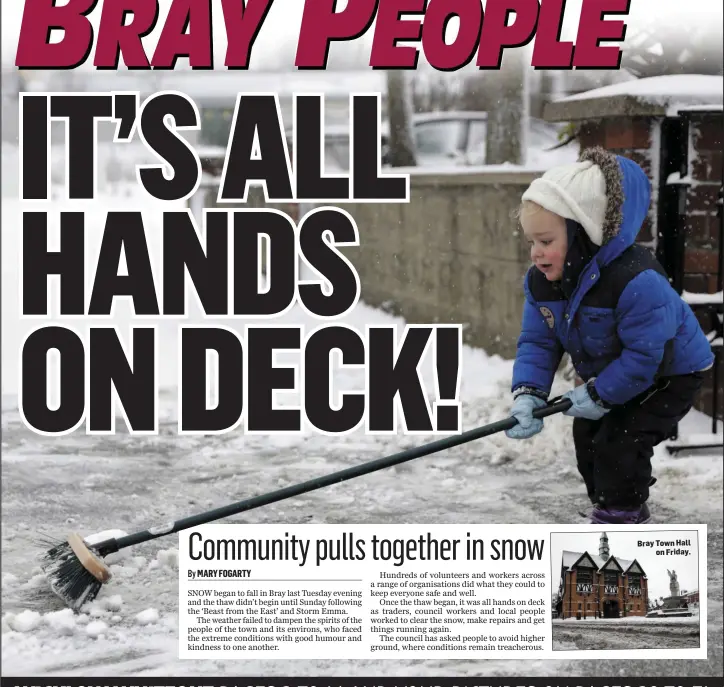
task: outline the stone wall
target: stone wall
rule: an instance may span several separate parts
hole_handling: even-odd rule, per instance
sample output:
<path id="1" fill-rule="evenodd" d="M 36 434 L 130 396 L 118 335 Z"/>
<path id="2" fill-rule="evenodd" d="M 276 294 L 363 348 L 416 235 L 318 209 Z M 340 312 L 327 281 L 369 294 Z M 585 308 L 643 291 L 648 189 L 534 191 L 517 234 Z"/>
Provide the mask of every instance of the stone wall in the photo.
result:
<path id="1" fill-rule="evenodd" d="M 520 329 L 523 299 L 522 279 L 529 264 L 528 251 L 514 215 L 523 192 L 536 174 L 494 173 L 444 175 L 416 173 L 411 176 L 411 202 L 407 204 L 350 204 L 344 206 L 357 221 L 361 245 L 347 252 L 360 274 L 363 300 L 372 306 L 381 306 L 413 323 L 419 322 L 464 323 L 465 342 L 484 348 L 489 353 L 513 358 Z"/>
<path id="2" fill-rule="evenodd" d="M 534 172 L 482 171 L 471 170 L 453 174 L 429 172 L 417 168 L 411 171 L 410 203 L 350 203 L 340 204 L 355 220 L 359 231 L 360 246 L 344 250 L 360 275 L 363 302 L 403 317 L 410 323 L 463 323 L 465 342 L 483 348 L 490 354 L 514 357 L 524 301 L 522 280 L 529 263 L 529 252 L 514 216 L 524 190 L 538 174 Z M 265 205 L 261 193 L 254 188 L 245 207 Z M 215 207 L 216 189 L 211 188 L 202 201 L 206 207 Z M 294 216 L 297 211 L 293 205 L 272 205 Z"/>

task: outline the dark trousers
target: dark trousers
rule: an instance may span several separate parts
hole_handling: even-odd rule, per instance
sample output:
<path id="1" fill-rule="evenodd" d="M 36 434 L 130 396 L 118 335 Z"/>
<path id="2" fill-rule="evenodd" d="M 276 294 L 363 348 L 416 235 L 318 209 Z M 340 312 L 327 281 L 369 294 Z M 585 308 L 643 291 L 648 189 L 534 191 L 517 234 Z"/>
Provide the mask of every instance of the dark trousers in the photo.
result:
<path id="1" fill-rule="evenodd" d="M 590 500 L 606 507 L 635 508 L 648 500 L 652 475 L 651 459 L 654 447 L 670 436 L 674 427 L 691 409 L 703 380 L 701 372 L 684 375 L 661 378 L 654 386 L 625 404 L 615 407 L 599 421 L 574 418 L 573 433 L 578 469 L 583 478 Z"/>

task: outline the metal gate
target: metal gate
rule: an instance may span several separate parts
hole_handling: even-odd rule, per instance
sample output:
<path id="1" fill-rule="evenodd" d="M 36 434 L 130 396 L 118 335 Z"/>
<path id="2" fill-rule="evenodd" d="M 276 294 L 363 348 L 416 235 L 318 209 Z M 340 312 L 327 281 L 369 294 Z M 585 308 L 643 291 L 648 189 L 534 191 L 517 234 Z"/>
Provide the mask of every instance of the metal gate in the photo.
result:
<path id="1" fill-rule="evenodd" d="M 690 159 L 691 111 L 683 110 L 678 112 L 678 116 L 664 119 L 661 126 L 660 165 L 659 185 L 657 258 L 666 270 L 672 285 L 697 314 L 711 343 L 714 354 L 714 364 L 712 372 L 712 411 L 711 434 L 717 435 L 723 422 L 716 417 L 719 400 L 724 392 L 719 383 L 722 352 L 723 327 L 722 284 L 722 246 L 724 242 L 724 218 L 722 214 L 722 187 L 720 187 L 717 212 L 718 218 L 718 269 L 716 279 L 716 294 L 692 294 L 684 290 L 687 211 L 687 192 L 692 185 L 689 173 Z M 716 440 L 715 436 L 689 437 L 680 437 L 676 426 L 666 448 L 672 453 L 690 449 L 721 449 L 721 442 Z M 696 115 L 722 115 L 722 111 L 697 109 Z"/>

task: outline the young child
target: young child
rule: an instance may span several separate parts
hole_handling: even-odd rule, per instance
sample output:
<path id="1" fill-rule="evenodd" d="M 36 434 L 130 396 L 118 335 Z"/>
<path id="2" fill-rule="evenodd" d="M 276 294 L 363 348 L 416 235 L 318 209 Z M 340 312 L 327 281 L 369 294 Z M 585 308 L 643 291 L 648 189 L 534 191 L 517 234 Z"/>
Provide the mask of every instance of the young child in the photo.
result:
<path id="1" fill-rule="evenodd" d="M 574 417 L 573 434 L 577 463 L 593 506 L 589 522 L 596 524 L 635 524 L 649 522 L 650 514 L 646 503 L 652 483 L 652 451 L 690 410 L 703 379 L 701 372 L 713 365 L 712 349 L 691 309 L 672 288 L 661 266 L 647 249 L 634 242 L 649 209 L 650 183 L 642 169 L 630 160 L 596 147 L 583 152 L 577 163 L 555 167 L 536 179 L 521 197 L 520 222 L 531 247 L 532 265 L 525 278 L 525 304 L 512 381 L 514 400 L 512 414 L 519 423 L 505 434 L 514 439 L 530 438 L 542 430 L 543 421 L 532 416 L 534 410 L 545 405 L 563 353 L 568 352 L 583 384 L 564 395 L 574 404 L 565 414 Z"/>

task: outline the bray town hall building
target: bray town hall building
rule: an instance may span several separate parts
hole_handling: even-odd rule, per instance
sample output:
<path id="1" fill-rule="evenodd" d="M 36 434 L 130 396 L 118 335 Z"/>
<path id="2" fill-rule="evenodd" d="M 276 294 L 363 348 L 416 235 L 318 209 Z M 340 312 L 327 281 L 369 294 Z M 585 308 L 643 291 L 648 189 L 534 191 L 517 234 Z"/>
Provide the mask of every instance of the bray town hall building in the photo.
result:
<path id="1" fill-rule="evenodd" d="M 590 618 L 613 618 L 633 616 L 646 616 L 648 608 L 648 582 L 645 572 L 636 560 L 630 561 L 610 555 L 607 533 L 603 532 L 600 538 L 598 556 L 587 552 L 562 551 L 561 574 L 556 609 L 558 618 L 580 617 L 581 619 Z"/>

